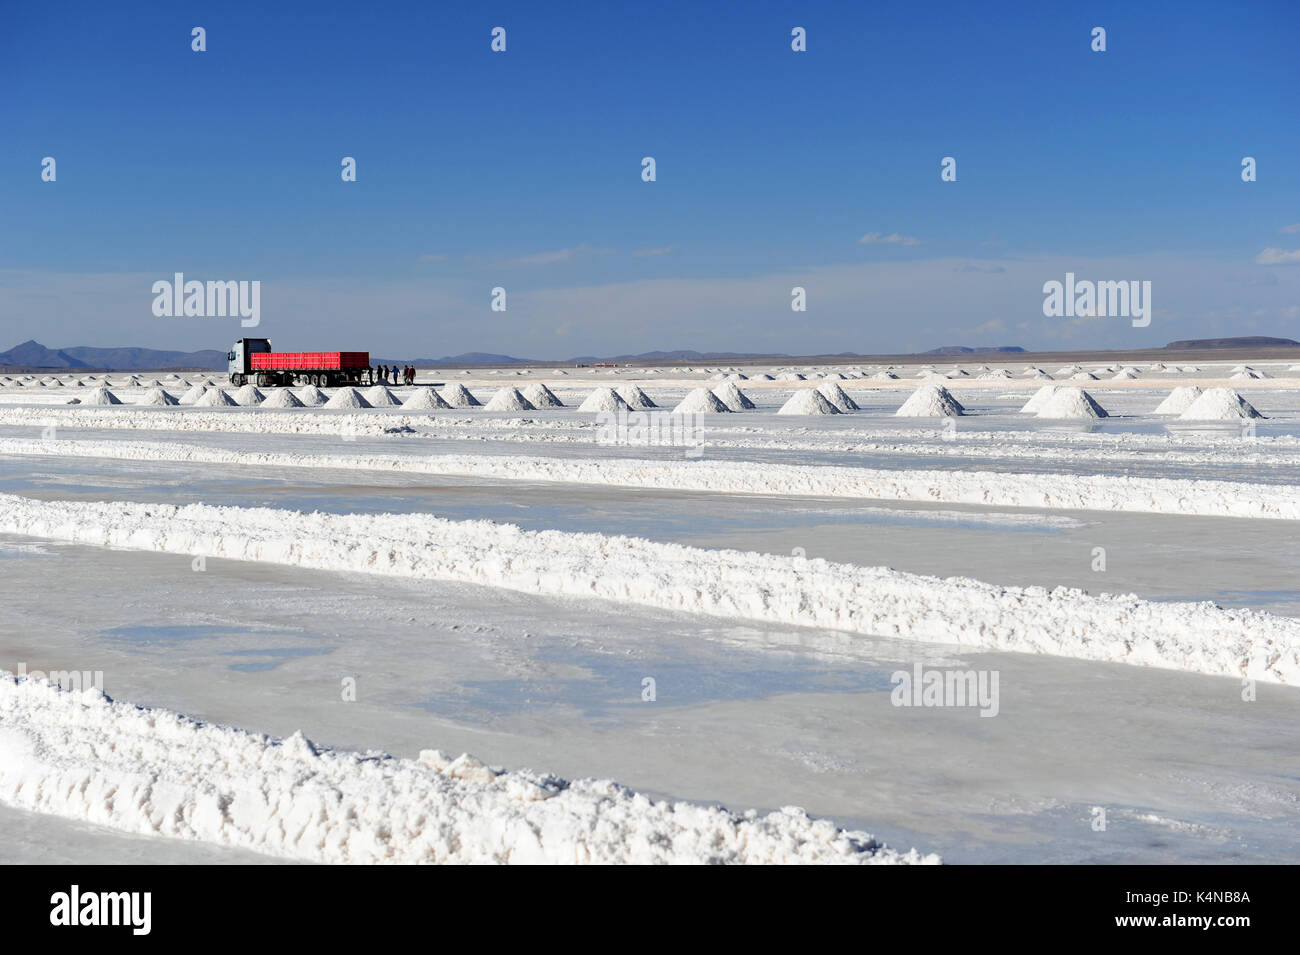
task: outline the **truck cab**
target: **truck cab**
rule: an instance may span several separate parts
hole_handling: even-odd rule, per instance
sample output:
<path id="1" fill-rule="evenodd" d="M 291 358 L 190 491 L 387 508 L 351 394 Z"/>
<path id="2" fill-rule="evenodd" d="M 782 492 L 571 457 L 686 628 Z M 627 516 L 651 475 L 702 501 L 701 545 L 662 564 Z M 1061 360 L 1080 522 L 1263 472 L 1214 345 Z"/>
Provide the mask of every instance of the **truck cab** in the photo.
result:
<path id="1" fill-rule="evenodd" d="M 272 351 L 269 339 L 263 338 L 241 338 L 235 342 L 233 348 L 227 355 L 228 363 L 228 369 L 232 382 L 242 382 L 247 380 L 251 372 L 250 356 L 255 353 L 268 353 Z"/>

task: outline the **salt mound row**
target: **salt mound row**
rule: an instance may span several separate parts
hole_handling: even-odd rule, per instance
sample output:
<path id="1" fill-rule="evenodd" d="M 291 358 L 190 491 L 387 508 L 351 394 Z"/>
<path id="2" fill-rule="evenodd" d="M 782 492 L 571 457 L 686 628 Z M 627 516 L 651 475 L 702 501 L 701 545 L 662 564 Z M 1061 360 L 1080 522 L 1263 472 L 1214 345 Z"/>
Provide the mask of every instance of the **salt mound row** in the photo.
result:
<path id="1" fill-rule="evenodd" d="M 713 393 L 731 412 L 741 412 L 747 410 L 753 410 L 756 406 L 738 387 L 734 381 L 728 381 L 713 389 Z"/>
<path id="2" fill-rule="evenodd" d="M 1012 376 L 1010 372 L 1005 369 L 999 369 L 994 371 L 990 371 L 979 375 L 980 380 L 1010 379 Z"/>
<path id="3" fill-rule="evenodd" d="M 805 376 L 799 373 L 789 372 L 778 376 L 776 380 L 781 381 L 801 381 L 806 380 Z"/>
<path id="4" fill-rule="evenodd" d="M 1038 411 L 1036 417 L 1049 419 L 1076 420 L 1108 417 L 1108 413 L 1085 391 L 1079 388 L 1064 386 L 1057 389 Z"/>
<path id="5" fill-rule="evenodd" d="M 81 400 L 83 404 L 94 405 L 118 405 L 123 403 L 114 394 L 105 387 L 101 386 L 95 388 Z"/>
<path id="6" fill-rule="evenodd" d="M 1053 385 L 1044 385 L 1038 389 L 1025 405 L 1020 409 L 1020 413 L 1035 414 L 1042 408 L 1051 397 L 1061 386 Z"/>
<path id="7" fill-rule="evenodd" d="M 917 388 L 913 393 L 895 413 L 895 416 L 906 417 L 953 417 L 963 415 L 965 410 L 944 387 L 932 385 L 924 385 Z"/>
<path id="8" fill-rule="evenodd" d="M 138 405 L 155 406 L 174 406 L 179 404 L 177 398 L 167 392 L 161 386 L 155 386 L 148 389 L 142 396 L 137 403 Z"/>
<path id="9" fill-rule="evenodd" d="M 196 384 L 188 389 L 179 399 L 179 403 L 183 405 L 188 405 L 196 403 L 201 396 L 208 390 L 202 386 Z"/>
<path id="10" fill-rule="evenodd" d="M 382 384 L 376 384 L 362 394 L 371 407 L 397 407 L 403 404 L 390 389 Z"/>
<path id="11" fill-rule="evenodd" d="M 899 380 L 899 376 L 890 371 L 878 371 L 870 377 L 873 380 Z"/>
<path id="12" fill-rule="evenodd" d="M 74 820 L 94 819 L 109 831 L 150 834 L 198 845 L 233 846 L 271 856 L 325 864 L 797 864 L 939 864 L 939 856 L 891 850 L 865 832 L 845 829 L 792 808 L 766 813 L 655 799 L 607 779 L 565 780 L 549 774 L 492 768 L 467 753 L 454 758 L 436 749 L 422 749 L 415 759 L 331 749 L 297 734 L 281 739 L 193 719 L 171 711 L 116 701 L 95 690 L 75 695 L 47 683 L 0 676 L 0 729 L 19 759 L 6 760 L 3 800 L 16 808 Z"/>
<path id="13" fill-rule="evenodd" d="M 1229 380 L 1235 381 L 1258 380 L 1268 377 L 1261 372 L 1250 370 L 1246 370 L 1237 373 L 1230 376 Z"/>
<path id="14" fill-rule="evenodd" d="M 237 406 L 237 402 L 232 399 L 225 391 L 217 388 L 213 388 L 205 391 L 194 403 L 196 407 L 214 407 Z"/>
<path id="15" fill-rule="evenodd" d="M 615 391 L 608 387 L 598 387 L 591 392 L 578 408 L 579 412 L 605 412 L 630 410 L 629 404 Z"/>
<path id="16" fill-rule="evenodd" d="M 1139 378 L 1139 373 L 1131 367 L 1127 367 L 1122 369 L 1113 376 L 1112 380 L 1132 380 Z"/>
<path id="17" fill-rule="evenodd" d="M 403 410 L 421 411 L 449 409 L 451 406 L 431 387 L 420 387 L 402 404 Z"/>
<path id="18" fill-rule="evenodd" d="M 725 380 L 740 381 L 748 380 L 748 378 L 745 374 L 738 372 L 734 372 L 727 375 Z"/>
<path id="19" fill-rule="evenodd" d="M 1179 420 L 1203 421 L 1264 418 L 1260 413 L 1233 389 L 1220 387 L 1206 390 L 1179 416 Z"/>
<path id="20" fill-rule="evenodd" d="M 527 387 L 522 394 L 536 409 L 563 408 L 563 404 L 543 382 L 534 382 Z"/>
<path id="21" fill-rule="evenodd" d="M 617 389 L 617 394 L 633 409 L 646 410 L 658 407 L 640 387 L 633 384 L 628 384 Z"/>
<path id="22" fill-rule="evenodd" d="M 731 411 L 710 389 L 699 387 L 690 392 L 673 410 L 674 414 L 727 413 Z"/>
<path id="23" fill-rule="evenodd" d="M 533 404 L 515 387 L 505 386 L 498 390 L 484 406 L 484 410 L 493 412 L 510 411 L 530 411 L 537 410 Z"/>
<path id="24" fill-rule="evenodd" d="M 816 389 L 832 404 L 841 412 L 853 412 L 861 409 L 836 381 L 825 381 Z"/>
<path id="25" fill-rule="evenodd" d="M 1153 413 L 1163 415 L 1180 415 L 1189 408 L 1202 393 L 1202 389 L 1194 385 L 1175 387 L 1170 393 L 1157 407 Z"/>
<path id="26" fill-rule="evenodd" d="M 363 395 L 353 388 L 343 388 L 335 392 L 326 402 L 323 407 L 327 409 L 366 409 L 372 407 Z"/>
<path id="27" fill-rule="evenodd" d="M 295 392 L 296 397 L 300 400 L 303 406 L 310 407 L 318 407 L 326 404 L 328 400 L 328 396 L 314 385 L 308 385 L 301 388 Z"/>
<path id="28" fill-rule="evenodd" d="M 303 408 L 304 404 L 293 391 L 287 388 L 275 388 L 259 407 L 276 409 L 291 408 Z"/>
<path id="29" fill-rule="evenodd" d="M 482 404 L 462 383 L 456 383 L 442 390 L 441 397 L 452 408 L 478 407 Z"/>
<path id="30" fill-rule="evenodd" d="M 780 415 L 819 415 L 838 414 L 843 412 L 833 404 L 816 387 L 797 390 L 776 413 Z"/>
<path id="31" fill-rule="evenodd" d="M 763 381 L 771 381 L 775 380 L 771 374 L 763 373 L 755 376 L 754 375 L 752 380 Z M 1294 370 L 1300 370 L 1300 368 L 1298 368 Z"/>
<path id="32" fill-rule="evenodd" d="M 1070 376 L 1070 380 L 1090 380 L 1088 381 L 1098 380 L 1097 376 L 1089 372 L 1081 371 Z"/>
<path id="33" fill-rule="evenodd" d="M 235 391 L 231 397 L 241 406 L 256 406 L 261 404 L 265 399 L 265 395 L 253 385 L 250 383 L 244 385 Z"/>

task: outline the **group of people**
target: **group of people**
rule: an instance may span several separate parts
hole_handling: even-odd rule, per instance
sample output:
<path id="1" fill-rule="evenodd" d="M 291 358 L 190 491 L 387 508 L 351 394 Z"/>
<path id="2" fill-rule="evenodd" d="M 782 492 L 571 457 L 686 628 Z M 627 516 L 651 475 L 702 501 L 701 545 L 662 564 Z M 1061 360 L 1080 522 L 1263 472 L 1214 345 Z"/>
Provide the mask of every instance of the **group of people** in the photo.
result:
<path id="1" fill-rule="evenodd" d="M 378 381 L 388 384 L 399 385 L 399 374 L 402 379 L 401 383 L 409 386 L 414 384 L 416 373 L 414 366 L 405 366 L 399 370 L 397 366 L 388 366 L 380 365 L 376 373 Z"/>

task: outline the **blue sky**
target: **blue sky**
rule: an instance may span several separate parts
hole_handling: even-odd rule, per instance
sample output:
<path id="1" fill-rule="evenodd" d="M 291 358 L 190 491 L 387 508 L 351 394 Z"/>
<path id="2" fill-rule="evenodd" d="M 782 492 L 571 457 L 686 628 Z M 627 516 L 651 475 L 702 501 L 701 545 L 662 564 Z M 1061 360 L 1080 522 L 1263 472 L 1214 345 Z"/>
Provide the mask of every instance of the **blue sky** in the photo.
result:
<path id="1" fill-rule="evenodd" d="M 183 271 L 187 278 L 262 281 L 262 331 L 283 348 L 345 347 L 422 358 L 476 349 L 545 358 L 664 349 L 888 352 L 961 343 L 1041 347 L 1139 347 L 1206 335 L 1300 335 L 1300 254 L 1300 164 L 1300 3 L 1232 3 L 604 4 L 514 4 L 230 4 L 11 4 L 1 15 L 0 348 L 34 336 L 47 344 L 222 348 L 241 332 L 230 318 L 158 319 L 151 313 L 151 282 Z M 1153 281 L 1153 324 L 1141 330 L 1120 319 L 1045 319 L 1041 285 L 1070 271 L 1091 279 Z M 808 312 L 789 310 L 792 285 L 807 288 Z M 941 157 L 957 158 L 957 182 L 939 181 Z M 790 51 L 791 27 L 807 28 L 808 52 Z M 341 157 L 357 158 L 358 182 L 340 181 Z M 1257 158 L 1258 182 L 1241 182 L 1241 157 Z M 508 311 L 489 311 L 492 287 L 508 289 Z M 490 52 L 492 27 L 507 28 L 507 52 Z M 657 182 L 640 181 L 641 157 L 657 159 Z M 207 52 L 190 50 L 191 27 L 207 29 Z M 1092 27 L 1107 28 L 1107 52 L 1090 50 Z M 57 182 L 40 181 L 42 157 L 57 159 Z M 908 239 L 862 243 L 871 233 Z"/>

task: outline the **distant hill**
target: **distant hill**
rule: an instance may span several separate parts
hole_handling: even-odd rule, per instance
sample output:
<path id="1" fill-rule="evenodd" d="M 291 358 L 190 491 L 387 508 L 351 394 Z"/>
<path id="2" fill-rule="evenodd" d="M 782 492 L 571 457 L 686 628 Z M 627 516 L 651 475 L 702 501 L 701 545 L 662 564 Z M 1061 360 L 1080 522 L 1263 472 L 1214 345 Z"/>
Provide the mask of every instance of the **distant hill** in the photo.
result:
<path id="1" fill-rule="evenodd" d="M 1251 336 L 1247 337 L 1222 338 L 1173 341 L 1163 347 L 1170 350 L 1189 349 L 1197 349 L 1261 347 L 1275 347 L 1300 346 L 1300 342 L 1289 339 L 1263 336 Z"/>
<path id="2" fill-rule="evenodd" d="M 938 356 L 984 354 L 1004 354 L 1025 353 L 1025 348 L 1018 346 L 983 346 L 979 347 L 961 346 L 944 346 L 926 351 L 920 354 Z"/>
<path id="3" fill-rule="evenodd" d="M 691 350 L 677 350 L 673 351 L 654 351 L 638 354 L 614 356 L 609 358 L 600 358 L 588 356 L 570 359 L 575 362 L 586 361 L 714 361 L 738 359 L 777 359 L 788 358 L 788 355 L 780 353 L 702 352 Z"/>
<path id="4" fill-rule="evenodd" d="M 503 355 L 490 353 L 469 352 L 454 356 L 446 356 L 442 358 L 423 360 L 423 362 L 432 365 L 489 364 L 504 364 L 525 363 L 532 360 Z M 421 364 L 421 360 L 416 360 L 414 364 Z"/>
<path id="5" fill-rule="evenodd" d="M 113 348 L 75 347 L 56 350 L 50 349 L 32 339 L 4 352 L 0 352 L 0 366 L 59 369 L 151 370 L 171 368 L 200 368 L 206 370 L 224 370 L 226 366 L 225 351 L 205 350 L 193 352 L 171 351 L 129 347 Z"/>
<path id="6" fill-rule="evenodd" d="M 113 370 L 138 370 L 163 369 L 175 367 L 200 368 L 207 370 L 225 370 L 227 366 L 226 352 L 211 349 L 189 352 L 130 347 L 112 348 L 75 347 L 62 350 L 88 366 Z"/>
<path id="7" fill-rule="evenodd" d="M 30 340 L 0 354 L 0 365 L 41 368 L 62 368 L 67 369 L 88 367 L 84 362 L 80 361 L 66 351 L 49 349 L 34 340 Z"/>

